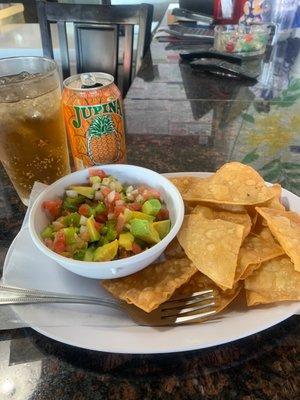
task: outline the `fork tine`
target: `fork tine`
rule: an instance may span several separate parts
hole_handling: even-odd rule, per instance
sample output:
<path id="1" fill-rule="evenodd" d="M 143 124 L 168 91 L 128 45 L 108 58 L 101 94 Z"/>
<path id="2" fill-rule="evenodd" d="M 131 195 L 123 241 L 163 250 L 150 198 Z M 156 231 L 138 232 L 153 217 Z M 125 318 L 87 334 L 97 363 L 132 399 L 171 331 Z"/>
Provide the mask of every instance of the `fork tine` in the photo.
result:
<path id="1" fill-rule="evenodd" d="M 175 309 L 180 309 L 184 307 L 190 305 L 194 305 L 195 307 L 198 303 L 206 301 L 214 298 L 214 297 L 213 293 L 208 293 L 208 294 L 196 296 L 197 297 L 192 297 L 185 299 L 168 302 L 162 304 L 161 309 L 163 311 Z"/>
<path id="2" fill-rule="evenodd" d="M 185 300 L 188 301 L 193 298 L 196 297 L 201 296 L 207 294 L 213 293 L 213 289 L 207 289 L 209 290 L 198 291 L 200 292 L 195 292 L 192 294 L 187 296 L 186 294 L 184 295 L 179 295 L 174 298 L 172 298 L 165 302 L 164 305 L 166 305 L 170 303 L 181 301 Z"/>
<path id="3" fill-rule="evenodd" d="M 194 315 L 187 316 L 183 316 L 176 318 L 176 320 L 171 323 L 175 324 L 179 324 L 194 321 L 201 319 L 207 318 L 207 317 L 211 316 L 216 313 L 216 310 L 212 310 L 205 313 Z"/>
<path id="4" fill-rule="evenodd" d="M 161 317 L 164 318 L 180 316 L 183 316 L 191 313 L 192 312 L 196 312 L 204 309 L 208 309 L 211 307 L 215 306 L 216 304 L 213 300 L 212 302 L 204 304 L 199 304 L 198 302 L 195 306 L 191 307 L 188 307 L 180 309 L 176 312 L 176 310 L 172 309 L 162 310 L 161 313 Z"/>

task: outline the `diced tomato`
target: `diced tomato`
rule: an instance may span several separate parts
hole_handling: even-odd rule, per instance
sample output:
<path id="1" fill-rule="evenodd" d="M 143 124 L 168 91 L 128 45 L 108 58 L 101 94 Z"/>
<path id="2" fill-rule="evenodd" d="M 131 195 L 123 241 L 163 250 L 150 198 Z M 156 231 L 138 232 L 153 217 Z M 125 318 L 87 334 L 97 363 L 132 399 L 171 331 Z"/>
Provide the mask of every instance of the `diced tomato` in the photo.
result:
<path id="1" fill-rule="evenodd" d="M 102 224 L 97 221 L 95 221 L 94 224 L 95 228 L 98 232 L 102 229 L 103 225 L 104 224 Z"/>
<path id="2" fill-rule="evenodd" d="M 104 171 L 100 169 L 90 168 L 89 171 L 89 175 L 90 177 L 94 176 L 98 176 L 102 179 L 106 177 L 107 175 Z"/>
<path id="3" fill-rule="evenodd" d="M 57 218 L 60 212 L 62 201 L 61 199 L 55 199 L 57 200 L 52 200 L 44 201 L 42 204 L 42 208 L 47 211 L 47 212 L 53 219 Z"/>
<path id="4" fill-rule="evenodd" d="M 65 235 L 63 231 L 64 230 L 61 230 L 56 233 L 53 245 L 53 250 L 58 253 L 62 253 L 62 252 L 66 251 L 66 240 Z"/>
<path id="5" fill-rule="evenodd" d="M 138 203 L 135 202 L 131 203 L 130 203 L 125 206 L 132 211 L 140 211 L 142 207 L 142 205 Z"/>
<path id="6" fill-rule="evenodd" d="M 121 213 L 117 218 L 116 230 L 118 234 L 122 231 L 125 224 L 125 218 L 123 213 Z"/>
<path id="7" fill-rule="evenodd" d="M 107 187 L 102 187 L 101 191 L 103 195 L 103 196 L 107 196 L 111 191 L 111 189 Z"/>
<path id="8" fill-rule="evenodd" d="M 45 238 L 44 241 L 45 245 L 49 248 L 52 249 L 53 247 L 53 240 L 49 238 Z"/>
<path id="9" fill-rule="evenodd" d="M 114 197 L 114 201 L 122 200 L 121 199 L 121 194 L 118 192 L 116 192 Z"/>
<path id="10" fill-rule="evenodd" d="M 124 205 L 119 205 L 121 206 L 115 206 L 114 209 L 114 213 L 117 218 L 121 213 L 124 213 L 125 207 Z"/>
<path id="11" fill-rule="evenodd" d="M 147 200 L 152 198 L 159 199 L 160 199 L 160 195 L 159 191 L 158 191 L 154 189 L 146 189 L 140 194 L 143 196 L 144 200 Z"/>
<path id="12" fill-rule="evenodd" d="M 134 254 L 138 254 L 142 252 L 142 248 L 135 242 L 133 242 L 132 247 L 132 251 Z"/>
<path id="13" fill-rule="evenodd" d="M 88 204 L 81 204 L 79 207 L 78 211 L 80 215 L 82 215 L 86 217 L 89 217 L 90 212 L 90 208 Z"/>
<path id="14" fill-rule="evenodd" d="M 94 217 L 97 222 L 102 223 L 106 222 L 107 220 L 107 214 L 105 213 L 101 213 L 103 214 L 96 214 L 95 217 Z"/>
<path id="15" fill-rule="evenodd" d="M 157 220 L 164 220 L 169 219 L 169 213 L 168 209 L 164 208 L 162 208 L 158 213 L 156 216 Z"/>
<path id="16" fill-rule="evenodd" d="M 139 194 L 142 194 L 144 191 L 149 189 L 150 188 L 144 185 L 140 186 L 137 188 Z"/>

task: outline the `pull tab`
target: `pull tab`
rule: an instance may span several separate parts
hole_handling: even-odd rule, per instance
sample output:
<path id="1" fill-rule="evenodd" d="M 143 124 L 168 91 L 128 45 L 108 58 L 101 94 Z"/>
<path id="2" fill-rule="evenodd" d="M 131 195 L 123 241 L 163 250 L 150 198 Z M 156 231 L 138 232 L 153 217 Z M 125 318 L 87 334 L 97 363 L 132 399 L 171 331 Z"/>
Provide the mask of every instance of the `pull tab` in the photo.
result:
<path id="1" fill-rule="evenodd" d="M 81 74 L 80 78 L 81 80 L 81 88 L 94 88 L 100 87 L 104 86 L 100 83 L 96 81 L 95 76 L 91 73 L 84 73 L 86 74 Z"/>

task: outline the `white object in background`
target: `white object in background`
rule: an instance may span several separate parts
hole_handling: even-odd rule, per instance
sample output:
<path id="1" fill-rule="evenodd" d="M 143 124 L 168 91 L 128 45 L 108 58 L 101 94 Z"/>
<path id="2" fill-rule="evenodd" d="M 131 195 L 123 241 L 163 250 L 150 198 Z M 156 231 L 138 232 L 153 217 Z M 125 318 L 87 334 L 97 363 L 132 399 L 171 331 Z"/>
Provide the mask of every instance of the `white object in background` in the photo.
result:
<path id="1" fill-rule="evenodd" d="M 221 6 L 222 14 L 222 18 L 227 19 L 228 19 L 232 17 L 233 7 L 232 0 L 221 0 Z"/>

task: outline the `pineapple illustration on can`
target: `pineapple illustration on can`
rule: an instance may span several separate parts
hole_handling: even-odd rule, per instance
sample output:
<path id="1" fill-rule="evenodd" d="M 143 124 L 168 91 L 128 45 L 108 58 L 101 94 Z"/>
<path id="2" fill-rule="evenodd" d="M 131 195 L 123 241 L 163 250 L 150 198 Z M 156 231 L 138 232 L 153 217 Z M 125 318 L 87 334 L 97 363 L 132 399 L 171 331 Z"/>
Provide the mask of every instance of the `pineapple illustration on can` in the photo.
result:
<path id="1" fill-rule="evenodd" d="M 82 74 L 69 77 L 64 82 L 64 88 L 62 98 L 62 103 L 65 123 L 75 167 L 77 170 L 96 165 L 112 163 L 125 163 L 126 155 L 124 119 L 122 106 L 121 93 L 114 83 L 114 79 L 110 74 L 94 72 Z"/>

